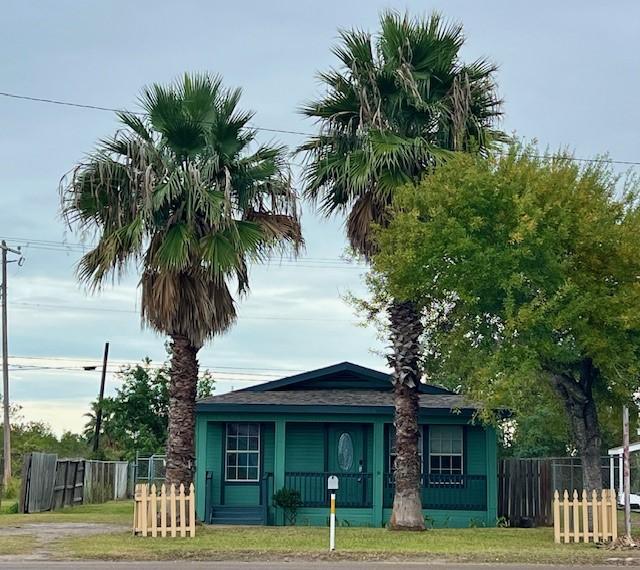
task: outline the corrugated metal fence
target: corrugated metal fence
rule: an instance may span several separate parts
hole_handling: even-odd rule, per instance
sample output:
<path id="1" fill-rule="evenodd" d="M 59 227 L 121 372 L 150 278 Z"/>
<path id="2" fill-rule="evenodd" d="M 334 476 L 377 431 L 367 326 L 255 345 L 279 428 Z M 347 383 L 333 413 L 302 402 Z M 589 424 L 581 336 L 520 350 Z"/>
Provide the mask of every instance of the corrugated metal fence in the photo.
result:
<path id="1" fill-rule="evenodd" d="M 129 466 L 128 462 L 102 461 L 95 461 L 80 459 L 58 459 L 55 454 L 37 453 L 26 454 L 23 462 L 20 504 L 20 512 L 30 513 L 54 510 L 78 504 L 97 503 L 126 498 L 132 495 L 129 483 Z"/>

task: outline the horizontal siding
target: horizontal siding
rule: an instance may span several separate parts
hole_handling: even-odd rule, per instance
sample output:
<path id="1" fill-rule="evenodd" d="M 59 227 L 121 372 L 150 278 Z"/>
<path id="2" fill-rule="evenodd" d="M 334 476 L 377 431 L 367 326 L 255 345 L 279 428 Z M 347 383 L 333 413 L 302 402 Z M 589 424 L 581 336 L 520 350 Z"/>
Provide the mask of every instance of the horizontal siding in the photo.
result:
<path id="1" fill-rule="evenodd" d="M 210 422 L 207 424 L 206 461 L 206 470 L 212 472 L 211 495 L 212 505 L 220 504 L 222 463 L 222 451 L 223 424 L 216 422 Z"/>
<path id="2" fill-rule="evenodd" d="M 466 447 L 465 451 L 466 459 L 466 473 L 472 475 L 486 475 L 486 436 L 483 428 L 476 426 L 469 426 L 466 431 Z"/>
<path id="3" fill-rule="evenodd" d="M 324 427 L 322 423 L 314 424 L 289 423 L 286 427 L 285 468 L 287 472 L 297 471 L 306 472 L 323 472 L 324 468 Z"/>

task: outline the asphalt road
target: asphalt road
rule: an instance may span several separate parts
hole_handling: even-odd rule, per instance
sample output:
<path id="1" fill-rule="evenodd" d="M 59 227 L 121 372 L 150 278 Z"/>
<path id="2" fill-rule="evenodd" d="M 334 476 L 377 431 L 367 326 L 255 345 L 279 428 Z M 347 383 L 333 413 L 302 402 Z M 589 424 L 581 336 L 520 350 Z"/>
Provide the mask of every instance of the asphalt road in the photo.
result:
<path id="1" fill-rule="evenodd" d="M 611 570 L 612 566 L 555 566 L 532 564 L 432 564 L 409 562 L 350 562 L 346 561 L 334 562 L 190 562 L 183 561 L 165 562 L 55 562 L 48 561 L 36 562 L 19 562 L 1 561 L 0 568 L 20 570 L 46 570 L 50 569 L 87 570 L 183 570 L 264 570 L 268 569 L 301 570 L 368 570 L 372 569 L 387 570 L 487 570 L 491 568 L 497 568 L 501 570 L 549 570 L 567 568 L 586 570 Z"/>

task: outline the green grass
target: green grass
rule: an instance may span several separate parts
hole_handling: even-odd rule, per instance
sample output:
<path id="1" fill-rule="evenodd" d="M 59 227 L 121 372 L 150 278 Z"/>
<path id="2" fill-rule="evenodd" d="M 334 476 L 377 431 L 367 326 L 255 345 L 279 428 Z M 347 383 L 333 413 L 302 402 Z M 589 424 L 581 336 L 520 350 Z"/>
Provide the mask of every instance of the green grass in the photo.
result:
<path id="1" fill-rule="evenodd" d="M 145 538 L 132 536 L 130 530 L 59 538 L 50 544 L 50 549 L 57 558 L 103 559 L 110 560 L 227 559 L 277 559 L 285 557 L 372 559 L 407 559 L 479 562 L 596 563 L 615 557 L 629 555 L 596 548 L 593 544 L 555 545 L 552 528 L 524 529 L 478 528 L 468 529 L 437 529 L 421 533 L 402 533 L 370 528 L 337 528 L 337 553 L 328 554 L 328 529 L 315 527 L 242 527 L 198 526 L 196 538 Z M 129 528 L 132 522 L 133 503 L 127 501 L 93 505 L 84 505 L 53 512 L 29 515 L 0 515 L 0 527 L 39 523 L 98 523 L 120 525 Z M 10 536 L 0 539 L 0 554 L 27 554 L 36 547 L 35 538 L 28 536 Z M 634 531 L 640 526 L 640 515 L 634 514 Z"/>
<path id="2" fill-rule="evenodd" d="M 1 514 L 0 519 L 0 526 L 14 526 L 33 523 L 46 523 L 75 522 L 131 525 L 133 518 L 133 501 L 114 501 L 102 504 L 81 505 L 74 507 L 70 507 L 51 512 L 31 514 Z"/>
<path id="3" fill-rule="evenodd" d="M 0 503 L 0 515 L 6 514 L 10 514 L 12 512 L 16 509 L 18 501 L 15 499 L 3 499 Z"/>
<path id="4" fill-rule="evenodd" d="M 330 556 L 360 559 L 402 558 L 427 560 L 436 559 L 476 562 L 497 562 L 578 563 L 602 561 L 616 555 L 611 552 L 598 549 L 593 545 L 554 545 L 552 529 L 439 529 L 421 533 L 402 533 L 370 528 L 338 528 L 337 533 L 337 552 Z M 135 537 L 128 533 L 116 533 L 62 540 L 57 543 L 59 557 L 120 560 L 219 559 L 277 558 L 285 556 L 328 556 L 328 529 L 308 527 L 199 527 L 195 539 Z"/>
<path id="5" fill-rule="evenodd" d="M 22 555 L 29 554 L 33 551 L 37 544 L 35 537 L 28 535 L 15 535 L 13 536 L 0 536 L 0 555 Z"/>

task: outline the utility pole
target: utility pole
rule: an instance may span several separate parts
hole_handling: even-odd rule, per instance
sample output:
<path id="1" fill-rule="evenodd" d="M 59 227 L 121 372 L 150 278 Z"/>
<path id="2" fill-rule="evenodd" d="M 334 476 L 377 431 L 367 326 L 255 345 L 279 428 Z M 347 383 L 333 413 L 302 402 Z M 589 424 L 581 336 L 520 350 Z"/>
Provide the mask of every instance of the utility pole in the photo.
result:
<path id="1" fill-rule="evenodd" d="M 109 347 L 109 342 L 106 342 L 104 347 L 103 362 L 101 374 L 101 381 L 98 402 L 98 407 L 96 413 L 95 433 L 93 447 L 93 452 L 97 453 L 99 449 L 99 441 L 102 419 L 102 404 L 104 395 Z"/>
<path id="2" fill-rule="evenodd" d="M 4 461 L 3 480 L 5 488 L 9 483 L 12 475 L 11 464 L 11 448 L 9 393 L 8 354 L 8 330 L 7 307 L 8 303 L 7 298 L 7 254 L 12 253 L 21 256 L 21 254 L 20 249 L 13 249 L 8 247 L 5 240 L 0 243 L 2 271 L 2 282 L 1 286 L 2 306 L 1 312 L 2 316 L 2 364 L 3 386 L 2 396 L 3 398 L 3 455 Z M 19 258 L 18 263 L 21 264 L 23 257 Z"/>
<path id="3" fill-rule="evenodd" d="M 623 467 L 624 489 L 624 501 L 625 523 L 625 534 L 628 541 L 631 541 L 631 519 L 630 496 L 630 467 L 629 444 L 629 411 L 626 405 L 623 408 Z"/>

